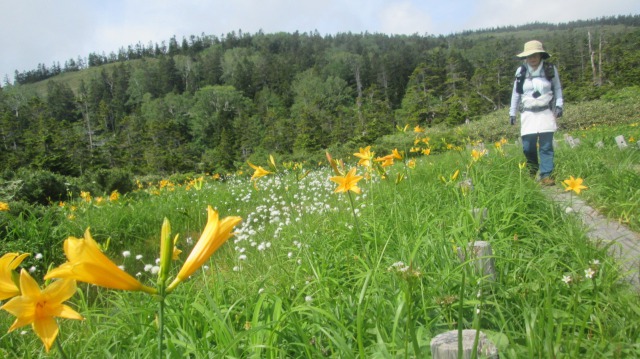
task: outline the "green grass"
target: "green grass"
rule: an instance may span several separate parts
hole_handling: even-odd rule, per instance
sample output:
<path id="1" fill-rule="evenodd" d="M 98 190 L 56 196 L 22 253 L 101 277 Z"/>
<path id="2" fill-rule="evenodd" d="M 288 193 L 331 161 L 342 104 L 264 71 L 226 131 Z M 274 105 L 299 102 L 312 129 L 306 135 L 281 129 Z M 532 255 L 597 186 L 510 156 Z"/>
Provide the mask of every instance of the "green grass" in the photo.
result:
<path id="1" fill-rule="evenodd" d="M 68 235 L 80 237 L 88 226 L 97 242 L 108 243 L 107 255 L 146 284 L 153 286 L 157 278 L 144 268 L 158 257 L 161 220 L 168 218 L 183 254 L 176 267 L 183 261 L 206 224 L 206 205 L 217 207 L 222 217 L 236 215 L 243 217 L 236 234 L 213 257 L 209 263 L 167 297 L 165 316 L 165 357 L 220 358 L 362 357 L 371 358 L 430 357 L 429 342 L 435 335 L 460 328 L 480 328 L 498 345 L 501 357 L 624 358 L 640 356 L 640 309 L 637 292 L 626 283 L 615 259 L 591 243 L 579 218 L 548 199 L 518 164 L 525 160 L 518 145 L 503 145 L 503 155 L 487 142 L 489 154 L 474 162 L 468 149 L 419 157 L 414 170 L 397 161 L 384 181 L 378 175 L 359 183 L 363 193 L 354 197 L 357 223 L 347 195 L 333 193 L 332 171 L 321 167 L 299 182 L 289 173 L 261 178 L 257 192 L 247 176 L 238 175 L 223 182 L 207 179 L 200 190 L 177 184 L 174 189 L 152 187 L 130 193 L 113 202 L 76 202 L 35 211 L 16 217 L 14 212 L 0 212 L 5 228 L 2 251 L 28 251 L 34 254 L 24 262 L 25 269 L 35 265 L 34 277 L 40 281 L 49 264 L 62 262 L 62 243 Z M 119 292 L 81 284 L 77 293 L 68 303 L 85 317 L 85 321 L 59 320 L 61 343 L 69 357 L 157 358 L 157 299 L 143 293 Z M 582 142 L 578 148 L 570 148 L 558 133 L 556 178 L 581 177 L 589 188 L 579 196 L 610 216 L 637 230 L 639 217 L 638 170 L 640 148 L 617 149 L 612 136 L 639 137 L 637 117 L 615 126 L 590 124 L 567 132 Z M 54 347 L 48 355 L 29 326 L 5 334 L 14 318 L 3 311 L 0 315 L 0 353 L 7 358 L 58 357 Z M 477 239 L 491 242 L 497 275 L 493 281 L 474 270 L 472 261 L 463 262 L 458 255 Z M 471 214 L 475 208 L 487 208 L 488 217 L 483 222 Z M 397 173 L 405 173 L 405 179 L 396 184 Z M 594 146 L 600 139 L 606 143 L 603 150 Z M 447 181 L 457 169 L 461 172 L 455 180 Z M 578 115 L 567 108 L 567 120 Z M 593 278 L 587 278 L 587 268 L 595 271 Z M 585 113 L 584 122 L 598 115 Z M 473 189 L 460 185 L 471 181 Z M 35 253 L 43 253 L 43 259 L 35 259 Z"/>

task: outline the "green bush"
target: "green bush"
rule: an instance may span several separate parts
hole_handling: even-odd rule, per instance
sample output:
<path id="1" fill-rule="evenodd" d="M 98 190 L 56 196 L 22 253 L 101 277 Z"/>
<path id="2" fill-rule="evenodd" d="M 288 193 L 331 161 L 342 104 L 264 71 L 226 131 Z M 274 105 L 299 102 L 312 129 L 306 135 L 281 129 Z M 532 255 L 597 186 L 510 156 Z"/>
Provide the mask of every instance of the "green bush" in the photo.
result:
<path id="1" fill-rule="evenodd" d="M 94 193 L 98 193 L 102 192 L 108 194 L 115 190 L 116 190 L 122 194 L 130 192 L 135 188 L 133 177 L 133 175 L 130 171 L 123 169 L 119 169 L 99 169 L 88 174 L 88 179 L 92 185 L 87 188 L 82 187 L 85 190 L 89 190 Z"/>
<path id="2" fill-rule="evenodd" d="M 14 201 L 23 201 L 32 204 L 39 204 L 46 205 L 55 202 L 64 200 L 68 198 L 68 194 L 73 190 L 72 185 L 66 177 L 46 170 L 19 169 L 15 175 L 13 185 L 14 190 L 13 197 Z"/>
<path id="3" fill-rule="evenodd" d="M 614 91 L 610 91 L 602 96 L 602 100 L 609 102 L 617 102 L 636 101 L 636 102 L 640 101 L 640 86 L 633 86 Z"/>

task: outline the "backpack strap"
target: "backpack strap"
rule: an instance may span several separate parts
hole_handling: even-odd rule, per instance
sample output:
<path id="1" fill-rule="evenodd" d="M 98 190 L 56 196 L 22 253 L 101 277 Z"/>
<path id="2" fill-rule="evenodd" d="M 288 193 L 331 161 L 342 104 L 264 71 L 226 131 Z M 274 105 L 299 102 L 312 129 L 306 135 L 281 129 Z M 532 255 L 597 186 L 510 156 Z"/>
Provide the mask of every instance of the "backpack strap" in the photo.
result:
<path id="1" fill-rule="evenodd" d="M 519 94 L 523 94 L 523 87 L 526 76 L 527 71 L 526 64 L 525 66 L 524 64 L 520 66 L 519 70 L 516 75 L 516 92 Z"/>
<path id="2" fill-rule="evenodd" d="M 555 67 L 553 64 L 546 62 L 544 62 L 543 67 L 546 79 L 551 82 L 555 75 Z"/>

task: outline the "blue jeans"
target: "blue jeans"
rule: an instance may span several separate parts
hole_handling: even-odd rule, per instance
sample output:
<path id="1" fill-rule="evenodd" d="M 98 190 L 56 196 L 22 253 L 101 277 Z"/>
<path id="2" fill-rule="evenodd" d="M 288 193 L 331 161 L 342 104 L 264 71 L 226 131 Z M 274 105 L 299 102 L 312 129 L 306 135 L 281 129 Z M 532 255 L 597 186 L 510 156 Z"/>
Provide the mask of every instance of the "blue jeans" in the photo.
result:
<path id="1" fill-rule="evenodd" d="M 527 165 L 531 174 L 535 175 L 538 170 L 540 171 L 539 175 L 540 179 L 550 176 L 554 168 L 553 132 L 546 132 L 544 133 L 530 134 L 522 136 L 523 151 L 527 161 Z M 539 153 L 539 161 L 538 158 L 538 151 Z M 539 150 L 537 147 L 539 143 Z"/>

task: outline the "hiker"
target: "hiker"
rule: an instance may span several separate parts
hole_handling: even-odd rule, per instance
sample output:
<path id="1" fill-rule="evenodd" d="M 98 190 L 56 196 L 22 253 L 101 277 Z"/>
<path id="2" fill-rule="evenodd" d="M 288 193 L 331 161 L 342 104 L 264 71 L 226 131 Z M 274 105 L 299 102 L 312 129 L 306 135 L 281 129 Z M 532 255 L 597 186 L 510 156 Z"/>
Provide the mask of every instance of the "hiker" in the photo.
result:
<path id="1" fill-rule="evenodd" d="M 563 115 L 563 102 L 562 91 L 557 68 L 549 63 L 544 61 L 551 56 L 544 49 L 540 41 L 535 40 L 524 43 L 524 51 L 515 56 L 524 60 L 522 65 L 517 69 L 512 93 L 511 104 L 509 112 L 511 125 L 515 125 L 517 109 L 521 112 L 520 119 L 521 126 L 520 131 L 524 153 L 530 173 L 534 177 L 539 170 L 538 179 L 542 185 L 551 186 L 555 184 L 552 175 L 554 164 L 553 136 L 557 128 L 556 119 Z"/>

